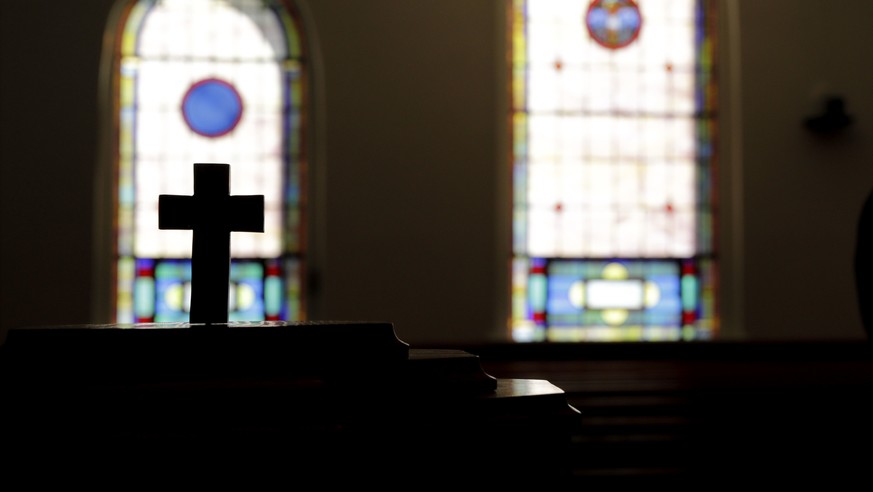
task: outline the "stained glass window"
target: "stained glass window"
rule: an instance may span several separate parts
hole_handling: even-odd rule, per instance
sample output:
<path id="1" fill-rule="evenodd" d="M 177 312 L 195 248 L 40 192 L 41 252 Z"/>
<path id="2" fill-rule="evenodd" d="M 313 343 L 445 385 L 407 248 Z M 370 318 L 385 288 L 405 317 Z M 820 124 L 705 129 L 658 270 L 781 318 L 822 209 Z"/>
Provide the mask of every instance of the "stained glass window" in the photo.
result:
<path id="1" fill-rule="evenodd" d="M 716 92 L 713 54 L 716 40 L 714 2 L 705 0 L 514 0 L 511 9 L 513 173 L 513 255 L 511 332 L 515 341 L 641 341 L 713 339 L 717 331 L 716 292 L 717 259 L 714 251 Z"/>
<path id="2" fill-rule="evenodd" d="M 303 210 L 305 206 L 303 137 L 305 68 L 300 26 L 294 11 L 279 0 L 141 0 L 132 4 L 124 17 L 118 55 L 118 93 L 116 318 L 119 323 L 140 322 L 187 321 L 190 301 L 191 231 L 158 229 L 158 198 L 160 194 L 192 195 L 194 163 L 230 163 L 233 195 L 265 195 L 265 233 L 235 233 L 231 235 L 232 259 L 229 290 L 229 320 L 295 320 L 304 318 L 301 287 L 304 264 Z"/>

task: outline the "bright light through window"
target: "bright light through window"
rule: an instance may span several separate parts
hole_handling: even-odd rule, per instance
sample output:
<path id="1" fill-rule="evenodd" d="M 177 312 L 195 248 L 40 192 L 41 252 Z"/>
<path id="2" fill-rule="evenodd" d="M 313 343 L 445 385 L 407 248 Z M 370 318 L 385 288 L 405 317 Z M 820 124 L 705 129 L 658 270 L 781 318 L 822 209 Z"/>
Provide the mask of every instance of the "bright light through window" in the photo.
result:
<path id="1" fill-rule="evenodd" d="M 693 0 L 515 0 L 513 14 L 514 248 L 512 335 L 518 341 L 709 339 L 715 333 L 714 290 L 715 265 L 712 247 L 714 159 L 713 155 L 715 103 L 712 58 L 715 14 L 710 2 Z M 551 265 L 559 260 L 573 260 L 589 279 L 599 279 L 601 259 L 630 269 L 673 263 L 677 285 L 680 276 L 693 276 L 701 281 L 688 283 L 696 292 L 675 292 L 675 299 L 662 295 L 658 306 L 639 305 L 639 289 L 611 289 L 612 303 L 640 313 L 617 316 L 614 310 L 549 302 L 555 296 L 566 295 Z M 647 316 L 668 306 L 677 310 L 674 317 Z M 548 306 L 565 306 L 570 312 L 550 310 Z M 676 299 L 694 298 L 691 308 Z"/>

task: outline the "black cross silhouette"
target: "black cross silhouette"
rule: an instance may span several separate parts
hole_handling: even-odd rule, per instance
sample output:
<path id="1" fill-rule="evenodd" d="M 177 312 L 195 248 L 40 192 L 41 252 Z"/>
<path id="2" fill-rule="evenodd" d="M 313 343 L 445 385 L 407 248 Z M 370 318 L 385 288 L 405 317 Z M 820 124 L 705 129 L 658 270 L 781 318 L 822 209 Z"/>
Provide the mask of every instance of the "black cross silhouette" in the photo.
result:
<path id="1" fill-rule="evenodd" d="M 196 163 L 194 167 L 194 196 L 172 195 L 159 195 L 159 229 L 193 229 L 191 294 L 190 323 L 224 323 L 228 322 L 228 299 L 230 260 L 230 231 L 264 232 L 264 195 L 230 196 L 230 166 L 226 164 L 212 164 Z"/>

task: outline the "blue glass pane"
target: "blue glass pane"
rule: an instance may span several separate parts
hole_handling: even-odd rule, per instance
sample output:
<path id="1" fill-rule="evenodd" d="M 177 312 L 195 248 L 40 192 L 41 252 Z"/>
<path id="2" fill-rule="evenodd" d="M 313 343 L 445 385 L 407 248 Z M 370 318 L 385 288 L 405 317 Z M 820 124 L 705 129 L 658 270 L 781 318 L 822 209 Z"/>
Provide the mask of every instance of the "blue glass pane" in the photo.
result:
<path id="1" fill-rule="evenodd" d="M 192 85 L 183 99 L 182 110 L 186 122 L 193 131 L 204 136 L 215 137 L 223 135 L 231 131 L 238 123 L 242 115 L 242 100 L 236 89 L 230 84 L 224 81 L 216 79 L 206 79 Z"/>

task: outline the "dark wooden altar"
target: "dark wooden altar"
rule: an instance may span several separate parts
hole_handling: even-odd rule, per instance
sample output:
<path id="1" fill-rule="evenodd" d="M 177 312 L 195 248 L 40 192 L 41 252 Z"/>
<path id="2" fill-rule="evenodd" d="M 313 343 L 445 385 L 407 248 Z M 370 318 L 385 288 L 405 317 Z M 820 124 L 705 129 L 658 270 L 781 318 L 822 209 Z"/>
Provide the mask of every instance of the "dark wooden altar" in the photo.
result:
<path id="1" fill-rule="evenodd" d="M 411 348 L 396 337 L 391 323 L 276 323 L 201 325 L 72 326 L 12 330 L 0 351 L 4 415 L 0 440 L 11 459 L 9 471 L 39 482 L 63 477 L 84 482 L 121 480 L 153 484 L 173 482 L 291 486 L 299 483 L 401 485 L 412 479 L 419 483 L 510 484 L 529 479 L 543 485 L 563 483 L 570 471 L 566 453 L 581 414 L 568 403 L 562 390 L 545 379 L 496 379 L 482 369 L 478 355 L 459 350 Z"/>

